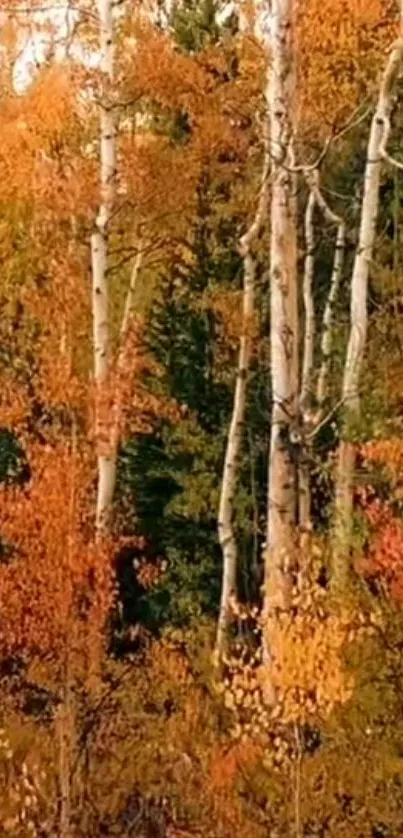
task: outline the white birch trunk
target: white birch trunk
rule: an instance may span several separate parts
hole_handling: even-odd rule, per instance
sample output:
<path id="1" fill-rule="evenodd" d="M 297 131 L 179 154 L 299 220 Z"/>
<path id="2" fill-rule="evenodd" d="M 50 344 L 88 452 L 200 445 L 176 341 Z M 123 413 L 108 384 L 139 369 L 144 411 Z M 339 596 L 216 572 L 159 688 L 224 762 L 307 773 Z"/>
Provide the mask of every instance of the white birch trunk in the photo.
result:
<path id="1" fill-rule="evenodd" d="M 316 399 L 319 413 L 318 420 L 322 418 L 323 407 L 327 396 L 329 379 L 331 353 L 333 348 L 334 324 L 334 308 L 342 279 L 345 253 L 345 247 L 346 231 L 344 221 L 339 218 L 332 273 L 329 291 L 326 302 L 323 317 L 323 326 L 321 344 L 321 363 L 319 371 L 316 395 Z"/>
<path id="2" fill-rule="evenodd" d="M 94 376 L 97 393 L 96 426 L 96 438 L 98 450 L 98 479 L 96 509 L 96 532 L 99 537 L 109 527 L 116 477 L 116 460 L 109 448 L 109 432 L 101 404 L 104 400 L 109 370 L 110 349 L 108 302 L 108 236 L 114 205 L 116 186 L 116 140 L 117 124 L 116 113 L 111 97 L 114 79 L 114 25 L 112 0 L 98 0 L 100 67 L 102 78 L 100 104 L 100 204 L 91 241 L 92 271 L 92 292 L 94 359 Z"/>
<path id="3" fill-rule="evenodd" d="M 263 173 L 256 213 L 252 224 L 240 241 L 240 252 L 243 257 L 243 300 L 242 321 L 236 383 L 231 421 L 227 440 L 222 481 L 218 518 L 218 531 L 223 559 L 222 588 L 216 640 L 216 653 L 219 660 L 225 650 L 229 626 L 231 621 L 231 599 L 236 596 L 237 557 L 237 546 L 233 523 L 234 513 L 234 499 L 237 488 L 240 457 L 244 434 L 248 376 L 252 349 L 255 288 L 255 259 L 252 252 L 253 244 L 260 232 L 267 210 L 269 164 L 269 151 L 267 140 L 265 144 Z"/>
<path id="4" fill-rule="evenodd" d="M 303 299 L 305 320 L 304 327 L 304 338 L 300 400 L 300 417 L 303 426 L 311 412 L 314 362 L 315 322 L 315 314 L 313 296 L 315 239 L 314 230 L 314 213 L 316 205 L 316 198 L 314 190 L 310 189 L 305 215 L 304 227 L 305 233 L 306 250 L 303 283 Z M 309 466 L 307 452 L 302 451 L 302 455 L 298 464 L 298 526 L 303 529 L 308 529 L 310 525 L 311 493 Z"/>
<path id="5" fill-rule="evenodd" d="M 306 250 L 303 283 L 303 297 L 305 321 L 304 328 L 304 341 L 300 403 L 302 411 L 311 407 L 312 394 L 314 358 L 315 324 L 315 315 L 313 297 L 314 263 L 315 242 L 314 229 L 314 212 L 316 204 L 315 192 L 311 188 L 305 214 L 305 234 Z"/>
<path id="6" fill-rule="evenodd" d="M 251 337 L 250 333 L 254 308 L 255 265 L 253 256 L 249 254 L 244 261 L 244 281 L 242 326 L 236 382 L 232 415 L 227 441 L 221 489 L 218 519 L 218 532 L 223 560 L 221 598 L 217 629 L 216 648 L 217 653 L 220 658 L 225 650 L 228 631 L 231 620 L 231 603 L 236 596 L 237 556 L 237 547 L 233 521 L 234 515 L 234 501 L 237 488 L 239 467 L 244 428 L 247 397 L 247 382 L 251 350 Z"/>
<path id="7" fill-rule="evenodd" d="M 386 143 L 389 131 L 394 89 L 400 71 L 403 55 L 403 41 L 399 40 L 392 48 L 382 80 L 377 106 L 371 124 L 365 172 L 359 239 L 354 263 L 351 288 L 350 332 L 345 365 L 342 394 L 345 410 L 344 435 L 339 448 L 339 457 L 336 483 L 335 538 L 333 581 L 336 589 L 344 589 L 350 575 L 349 552 L 353 505 L 353 486 L 355 462 L 355 447 L 348 438 L 351 427 L 359 420 L 360 410 L 359 385 L 367 334 L 367 295 L 369 274 L 376 234 L 379 204 L 379 191 L 382 162 L 386 154 Z"/>
<path id="8" fill-rule="evenodd" d="M 293 0 L 274 0 L 271 4 L 270 37 L 271 66 L 267 95 L 269 112 L 271 171 L 271 231 L 270 254 L 271 310 L 271 380 L 273 405 L 272 409 L 268 488 L 267 544 L 265 567 L 265 598 L 264 611 L 267 616 L 276 609 L 287 607 L 289 582 L 287 566 L 291 558 L 293 535 L 296 523 L 296 464 L 291 454 L 290 431 L 297 422 L 299 396 L 298 349 L 297 251 L 295 205 L 295 180 L 288 167 L 292 161 L 292 116 L 295 111 L 295 48 L 294 41 Z"/>
<path id="9" fill-rule="evenodd" d="M 316 170 L 306 175 L 310 190 L 305 216 L 305 229 L 306 251 L 303 290 L 305 317 L 305 327 L 303 365 L 300 400 L 303 448 L 298 471 L 298 523 L 301 529 L 311 529 L 311 488 L 310 469 L 311 441 L 323 421 L 323 408 L 328 389 L 334 320 L 334 307 L 341 281 L 344 262 L 345 246 L 345 224 L 343 219 L 333 212 L 325 200 L 319 186 L 319 172 Z M 313 296 L 314 266 L 314 249 L 315 245 L 313 219 L 315 205 L 320 209 L 328 222 L 337 226 L 336 243 L 331 278 L 323 316 L 321 341 L 320 346 L 321 358 L 316 391 L 316 410 L 313 403 L 313 382 L 315 366 L 314 354 L 315 332 L 315 314 Z"/>
<path id="10" fill-rule="evenodd" d="M 323 407 L 328 391 L 330 359 L 333 341 L 334 307 L 342 279 L 345 255 L 346 235 L 346 228 L 344 219 L 332 211 L 324 198 L 319 186 L 319 174 L 316 170 L 311 176 L 311 188 L 314 192 L 317 205 L 329 223 L 337 227 L 336 239 L 332 271 L 328 295 L 326 301 L 323 317 L 321 343 L 320 349 L 321 355 L 321 363 L 319 371 L 316 393 L 317 408 L 316 423 L 321 421 L 323 414 Z"/>

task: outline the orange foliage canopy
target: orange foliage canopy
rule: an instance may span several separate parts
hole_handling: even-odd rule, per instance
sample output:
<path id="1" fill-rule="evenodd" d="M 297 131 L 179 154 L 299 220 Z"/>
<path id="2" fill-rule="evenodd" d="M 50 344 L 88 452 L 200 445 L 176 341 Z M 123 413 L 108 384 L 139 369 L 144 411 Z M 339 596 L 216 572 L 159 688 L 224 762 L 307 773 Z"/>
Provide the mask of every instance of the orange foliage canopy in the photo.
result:
<path id="1" fill-rule="evenodd" d="M 1 371 L 2 423 L 20 430 L 31 416 L 34 399 L 53 412 L 64 408 L 79 417 L 80 453 L 70 449 L 62 419 L 50 446 L 28 445 L 32 479 L 26 488 L 1 488 L 1 536 L 11 551 L 0 572 L 0 647 L 5 651 L 41 652 L 61 662 L 68 644 L 73 649 L 81 638 L 100 637 L 113 596 L 109 546 L 98 547 L 93 544 L 88 519 L 92 496 L 92 468 L 87 449 L 93 394 L 88 382 L 90 364 L 88 254 L 86 246 L 97 200 L 96 158 L 92 118 L 96 109 L 89 93 L 89 75 L 69 61 L 49 65 L 37 73 L 25 96 L 17 96 L 11 91 L 0 103 L 2 138 L 0 150 L 1 200 L 7 204 L 7 215 L 0 225 L 0 255 L 14 281 L 16 270 L 14 245 L 24 226 L 27 260 L 18 264 L 20 286 L 15 295 L 23 305 L 26 328 L 20 342 L 13 336 L 12 353 L 19 363 Z M 265 56 L 253 37 L 238 37 L 195 56 L 180 54 L 165 34 L 134 14 L 123 27 L 124 49 L 119 50 L 119 100 L 141 104 L 122 108 L 122 128 L 119 140 L 119 194 L 111 237 L 115 248 L 132 237 L 134 225 L 146 242 L 166 256 L 175 247 L 191 245 L 199 184 L 205 173 L 217 189 L 218 213 L 235 212 L 241 227 L 255 200 L 255 190 L 247 187 L 257 170 L 256 159 L 262 153 L 256 138 L 255 117 L 260 108 Z M 304 133 L 315 140 L 340 127 L 367 95 L 395 26 L 390 0 L 309 0 L 301 5 L 298 23 L 301 80 L 300 122 Z M 133 415 L 135 430 L 149 429 L 149 416 L 174 409 L 149 396 L 140 381 L 148 362 L 141 348 L 140 326 L 136 323 L 129 335 L 119 368 L 111 361 L 110 391 L 121 390 L 119 419 L 123 427 Z M 170 142 L 158 126 L 178 115 L 186 115 L 190 131 L 183 145 Z M 238 63 L 237 74 L 229 71 L 234 57 Z M 109 391 L 105 396 L 106 410 L 110 410 Z M 142 122 L 136 119 L 138 112 L 148 117 Z"/>
<path id="2" fill-rule="evenodd" d="M 317 139 L 341 129 L 351 118 L 355 111 L 371 101 L 373 90 L 378 81 L 386 50 L 398 33 L 398 6 L 391 0 L 306 0 L 298 9 L 298 42 L 299 49 L 300 99 L 299 103 L 301 128 L 305 125 L 310 136 Z"/>
<path id="3" fill-rule="evenodd" d="M 32 477 L 24 488 L 2 487 L 0 494 L 0 521 L 3 555 L 0 577 L 0 648 L 3 653 L 12 654 L 19 653 L 30 660 L 32 655 L 51 660 L 57 669 L 66 665 L 67 655 L 73 659 L 79 652 L 94 656 L 102 638 L 114 594 L 110 547 L 94 545 L 88 520 L 88 509 L 92 498 L 91 475 L 87 459 L 61 444 L 54 447 L 39 445 L 31 448 L 29 462 Z"/>

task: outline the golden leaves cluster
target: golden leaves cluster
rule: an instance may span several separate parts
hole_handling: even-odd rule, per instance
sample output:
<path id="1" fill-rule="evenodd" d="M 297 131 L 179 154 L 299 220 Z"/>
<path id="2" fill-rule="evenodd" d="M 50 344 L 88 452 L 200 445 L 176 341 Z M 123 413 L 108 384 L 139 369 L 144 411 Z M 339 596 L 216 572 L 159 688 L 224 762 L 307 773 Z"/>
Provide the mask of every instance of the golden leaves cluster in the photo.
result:
<path id="1" fill-rule="evenodd" d="M 346 656 L 352 645 L 361 644 L 374 630 L 374 622 L 358 608 L 331 601 L 328 592 L 316 581 L 324 556 L 321 544 L 305 544 L 304 567 L 298 574 L 287 610 L 280 610 L 267 616 L 243 615 L 244 619 L 256 623 L 255 633 L 262 633 L 268 657 L 264 658 L 261 647 L 252 648 L 244 645 L 234 649 L 225 659 L 226 672 L 223 683 L 218 686 L 219 692 L 223 693 L 225 706 L 234 714 L 234 736 L 268 736 L 279 725 L 302 725 L 318 719 L 326 720 L 337 707 L 345 705 L 351 700 L 355 686 L 354 672 L 348 668 Z"/>
<path id="2" fill-rule="evenodd" d="M 377 82 L 385 51 L 398 33 L 398 7 L 389 0 L 307 0 L 299 6 L 298 23 L 299 68 L 301 98 L 299 104 L 301 125 L 305 125 L 309 135 L 320 139 L 331 130 L 338 130 L 349 120 L 359 106 L 363 105 Z"/>

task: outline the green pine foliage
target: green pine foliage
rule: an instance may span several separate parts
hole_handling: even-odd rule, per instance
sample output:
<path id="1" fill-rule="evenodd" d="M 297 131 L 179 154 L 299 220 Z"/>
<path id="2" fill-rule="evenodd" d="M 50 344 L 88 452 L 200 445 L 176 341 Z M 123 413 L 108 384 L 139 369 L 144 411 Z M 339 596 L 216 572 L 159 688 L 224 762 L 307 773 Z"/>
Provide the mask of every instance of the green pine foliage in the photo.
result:
<path id="1" fill-rule="evenodd" d="M 234 352 L 221 354 L 218 317 L 209 301 L 209 294 L 220 289 L 236 292 L 240 289 L 242 264 L 236 247 L 239 233 L 238 219 L 216 211 L 228 198 L 228 184 L 213 183 L 207 169 L 201 179 L 198 191 L 198 208 L 191 241 L 187 246 L 191 256 L 183 265 L 179 260 L 158 278 L 147 318 L 147 345 L 163 374 L 149 385 L 177 401 L 183 418 L 177 425 L 162 421 L 153 434 L 130 440 L 122 452 L 120 466 L 120 486 L 123 494 L 133 499 L 133 525 L 150 543 L 155 555 L 167 559 L 167 571 L 156 590 L 142 596 L 140 609 L 147 625 L 158 626 L 167 621 L 182 624 L 203 614 L 215 614 L 220 596 L 221 559 L 216 527 L 221 475 L 234 386 Z M 241 549 L 241 569 L 240 590 L 246 595 L 256 596 L 259 585 L 258 556 L 262 539 L 261 524 L 265 487 L 264 465 L 268 403 L 265 369 L 266 357 L 256 359 L 251 382 L 250 428 L 241 469 L 242 475 L 237 507 L 237 520 Z M 203 2 L 181 2 L 174 4 L 171 21 L 173 39 L 185 52 L 200 51 L 233 30 L 236 22 L 233 16 L 219 25 L 218 15 L 226 6 L 207 0 Z M 173 142 L 184 142 L 188 128 L 185 114 L 172 120 L 158 119 L 158 129 L 168 133 Z M 254 557 L 252 573 L 247 559 L 251 551 Z M 267 294 L 266 280 L 262 280 L 260 294 Z"/>

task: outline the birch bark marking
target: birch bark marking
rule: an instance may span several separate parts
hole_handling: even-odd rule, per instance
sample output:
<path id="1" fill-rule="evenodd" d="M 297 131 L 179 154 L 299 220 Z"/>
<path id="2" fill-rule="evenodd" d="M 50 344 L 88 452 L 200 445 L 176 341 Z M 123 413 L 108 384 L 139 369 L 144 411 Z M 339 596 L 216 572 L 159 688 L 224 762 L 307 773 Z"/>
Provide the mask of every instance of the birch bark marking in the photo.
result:
<path id="1" fill-rule="evenodd" d="M 296 522 L 296 465 L 291 456 L 290 431 L 298 417 L 298 315 L 297 292 L 297 257 L 295 203 L 295 179 L 288 168 L 292 157 L 292 116 L 295 111 L 295 51 L 293 18 L 294 0 L 272 0 L 271 7 L 269 43 L 271 57 L 267 90 L 269 117 L 271 169 L 271 232 L 270 253 L 271 315 L 271 361 L 272 407 L 268 486 L 267 545 L 265 561 L 265 612 L 268 616 L 273 609 L 286 607 L 288 583 L 287 564 L 289 560 L 293 534 Z"/>
<path id="2" fill-rule="evenodd" d="M 222 657 L 225 648 L 231 616 L 231 598 L 236 595 L 237 547 L 233 524 L 234 510 L 234 498 L 237 486 L 241 449 L 244 432 L 248 377 L 252 346 L 252 333 L 255 292 L 255 260 L 252 250 L 254 242 L 259 234 L 266 215 L 268 192 L 268 180 L 270 165 L 268 142 L 265 137 L 264 161 L 262 179 L 256 212 L 253 222 L 240 241 L 239 251 L 243 259 L 243 309 L 236 382 L 231 420 L 227 441 L 224 464 L 218 518 L 218 531 L 223 560 L 221 599 L 217 630 L 216 651 L 218 658 Z"/>
<path id="3" fill-rule="evenodd" d="M 100 98 L 100 203 L 91 240 L 93 333 L 94 351 L 94 376 L 97 393 L 97 404 L 95 417 L 98 467 L 98 479 L 96 509 L 96 532 L 99 537 L 108 527 L 110 518 L 115 480 L 115 461 L 109 450 L 108 429 L 105 425 L 105 418 L 102 403 L 107 382 L 109 367 L 110 341 L 109 337 L 108 286 L 107 272 L 108 264 L 108 233 L 114 205 L 116 186 L 116 138 L 117 124 L 116 113 L 111 98 L 114 76 L 114 28 L 112 0 L 98 0 L 100 67 L 102 76 Z"/>
<path id="4" fill-rule="evenodd" d="M 393 93 L 403 59 L 403 40 L 399 39 L 392 47 L 382 79 L 377 106 L 371 124 L 366 163 L 359 238 L 352 274 L 350 311 L 350 331 L 345 364 L 342 393 L 345 410 L 344 432 L 339 448 L 335 506 L 335 544 L 333 564 L 333 583 L 337 589 L 344 589 L 348 581 L 350 570 L 348 556 L 349 552 L 353 503 L 353 483 L 355 463 L 355 448 L 348 436 L 351 428 L 360 416 L 359 382 L 367 336 L 367 298 L 369 271 L 373 253 L 378 218 L 380 177 L 383 159 L 386 155 L 386 143 L 390 128 L 390 118 L 393 102 Z"/>

